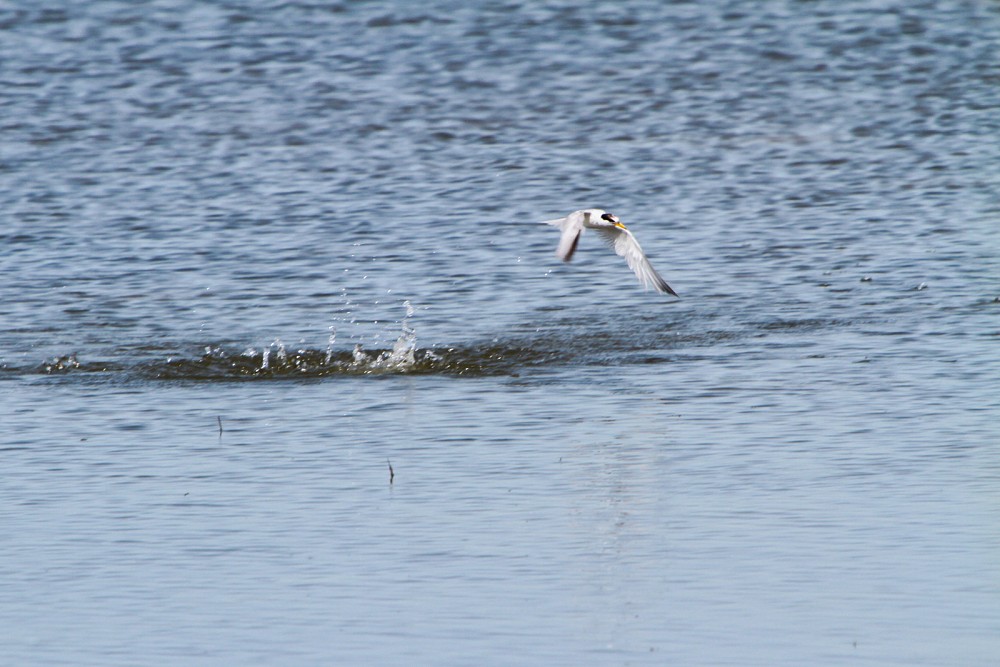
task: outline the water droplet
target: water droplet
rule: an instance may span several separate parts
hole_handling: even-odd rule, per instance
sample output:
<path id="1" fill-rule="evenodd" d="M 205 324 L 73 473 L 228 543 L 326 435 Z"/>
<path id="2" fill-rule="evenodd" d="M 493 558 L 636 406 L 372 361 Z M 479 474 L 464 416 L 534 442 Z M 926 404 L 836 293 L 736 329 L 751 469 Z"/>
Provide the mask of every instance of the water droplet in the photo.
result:
<path id="1" fill-rule="evenodd" d="M 324 365 L 329 365 L 332 360 L 336 338 L 336 329 L 331 326 L 330 328 L 331 332 L 328 339 L 328 344 L 324 361 Z"/>
<path id="2" fill-rule="evenodd" d="M 360 343 L 355 345 L 355 346 L 352 352 L 352 356 L 355 364 L 364 364 L 368 359 L 367 355 L 362 351 L 362 347 Z"/>

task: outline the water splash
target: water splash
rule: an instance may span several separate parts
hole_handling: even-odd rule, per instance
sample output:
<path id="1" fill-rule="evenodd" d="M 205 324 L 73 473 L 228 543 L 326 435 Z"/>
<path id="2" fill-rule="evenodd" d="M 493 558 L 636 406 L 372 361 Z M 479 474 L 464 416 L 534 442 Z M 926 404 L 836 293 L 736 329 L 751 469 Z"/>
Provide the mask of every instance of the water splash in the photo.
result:
<path id="1" fill-rule="evenodd" d="M 352 358 L 354 366 L 362 366 L 368 362 L 368 356 L 363 352 L 361 344 L 356 344 L 352 352 Z"/>
<path id="2" fill-rule="evenodd" d="M 366 353 L 360 344 L 356 345 L 352 353 L 354 367 L 358 370 L 369 372 L 379 372 L 390 371 L 405 372 L 415 367 L 418 362 L 416 356 L 416 332 L 409 323 L 410 318 L 415 314 L 415 310 L 408 299 L 403 304 L 406 309 L 406 313 L 401 322 L 401 332 L 394 344 L 392 349 L 370 354 Z"/>
<path id="3" fill-rule="evenodd" d="M 336 328 L 332 326 L 329 327 L 331 332 L 328 339 L 328 343 L 326 352 L 326 356 L 324 360 L 324 365 L 329 365 L 332 360 L 334 352 L 334 348 L 336 341 Z"/>
<path id="4" fill-rule="evenodd" d="M 277 338 L 268 346 L 259 351 L 252 347 L 232 356 L 220 347 L 206 347 L 203 356 L 196 360 L 170 359 L 154 371 L 157 378 L 226 379 L 249 378 L 318 377 L 333 375 L 388 374 L 463 371 L 459 367 L 448 369 L 442 356 L 428 350 L 418 350 L 416 332 L 410 321 L 417 311 L 408 300 L 403 302 L 406 314 L 400 321 L 400 331 L 391 348 L 366 350 L 361 343 L 356 343 L 351 351 L 336 351 L 337 329 L 331 325 L 327 346 L 322 350 L 301 349 L 290 352 L 281 339 Z"/>
<path id="5" fill-rule="evenodd" d="M 415 364 L 416 334 L 415 330 L 409 325 L 410 318 L 415 314 L 415 310 L 409 300 L 404 300 L 404 305 L 407 312 L 401 322 L 401 334 L 394 344 L 392 353 L 387 361 L 395 364 L 411 365 Z"/>
<path id="6" fill-rule="evenodd" d="M 286 365 L 288 360 L 288 354 L 284 344 L 280 338 L 276 338 L 268 347 L 263 350 L 262 357 L 261 368 L 265 370 L 269 369 L 272 362 L 271 358 L 273 353 L 274 358 L 274 362 L 281 366 Z"/>
<path id="7" fill-rule="evenodd" d="M 114 372 L 122 369 L 120 364 L 108 361 L 86 362 L 80 361 L 75 353 L 55 357 L 49 360 L 44 361 L 41 365 L 26 369 L 29 372 L 38 372 L 49 375 L 71 374 L 76 372 L 87 373 Z M 14 373 L 23 372 L 21 369 L 2 364 L 0 368 L 5 371 Z"/>
<path id="8" fill-rule="evenodd" d="M 698 358 L 697 348 L 729 345 L 740 338 L 788 335 L 856 324 L 857 320 L 814 319 L 786 320 L 767 319 L 718 328 L 697 328 L 685 330 L 680 320 L 676 327 L 650 326 L 590 329 L 599 335 L 579 336 L 588 321 L 562 317 L 546 327 L 522 328 L 521 334 L 503 335 L 462 345 L 421 349 L 417 343 L 416 327 L 412 323 L 417 310 L 406 300 L 404 317 L 397 321 L 399 328 L 392 346 L 380 346 L 371 338 L 369 350 L 352 339 L 350 346 L 337 350 L 337 329 L 331 326 L 327 344 L 316 349 L 290 349 L 278 338 L 264 348 L 207 346 L 200 355 L 178 355 L 175 344 L 160 352 L 147 345 L 119 350 L 108 360 L 79 359 L 76 354 L 67 354 L 24 365 L 0 360 L 0 380 L 22 375 L 45 375 L 94 380 L 97 373 L 113 382 L 141 380 L 219 381 L 313 379 L 329 377 L 413 375 L 468 376 L 518 376 L 527 371 L 566 364 L 609 366 L 628 364 L 670 363 L 677 358 Z"/>
<path id="9" fill-rule="evenodd" d="M 42 364 L 42 368 L 45 373 L 49 374 L 57 372 L 80 368 L 81 366 L 76 354 L 70 354 L 57 357 Z"/>

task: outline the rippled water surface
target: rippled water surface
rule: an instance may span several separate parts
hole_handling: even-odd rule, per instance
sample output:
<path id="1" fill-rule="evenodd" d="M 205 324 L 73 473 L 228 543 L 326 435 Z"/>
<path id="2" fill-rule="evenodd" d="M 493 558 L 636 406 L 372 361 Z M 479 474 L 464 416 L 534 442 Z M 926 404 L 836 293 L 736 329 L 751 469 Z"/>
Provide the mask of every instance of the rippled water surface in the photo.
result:
<path id="1" fill-rule="evenodd" d="M 995 2 L 249 2 L 11 3 L 0 5 L 0 482 L 1 663 L 58 665 L 363 664 L 995 665 L 1000 653 L 1000 41 L 1000 6 Z M 623 262 L 587 233 L 571 265 L 553 257 L 558 233 L 540 222 L 592 205 L 616 212 L 681 299 L 643 291 Z"/>

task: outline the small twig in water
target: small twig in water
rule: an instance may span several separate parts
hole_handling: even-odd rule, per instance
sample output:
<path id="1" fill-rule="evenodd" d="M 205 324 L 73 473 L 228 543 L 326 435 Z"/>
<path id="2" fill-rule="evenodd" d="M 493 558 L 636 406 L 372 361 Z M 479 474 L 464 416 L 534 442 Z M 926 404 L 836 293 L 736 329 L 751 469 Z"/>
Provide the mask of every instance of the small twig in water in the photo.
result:
<path id="1" fill-rule="evenodd" d="M 392 466 L 391 463 L 387 457 L 388 470 L 389 468 L 390 476 L 390 485 L 394 484 L 393 483 L 394 477 L 394 471 Z"/>
<path id="2" fill-rule="evenodd" d="M 219 434 L 221 438 L 221 436 L 223 432 L 223 428 L 221 418 L 221 416 L 217 416 Z"/>

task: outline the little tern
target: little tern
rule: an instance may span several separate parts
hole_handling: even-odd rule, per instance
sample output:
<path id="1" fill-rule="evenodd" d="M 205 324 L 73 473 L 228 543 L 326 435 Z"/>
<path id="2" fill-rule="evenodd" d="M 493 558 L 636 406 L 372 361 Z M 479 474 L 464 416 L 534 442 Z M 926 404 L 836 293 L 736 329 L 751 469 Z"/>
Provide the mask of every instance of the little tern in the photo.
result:
<path id="1" fill-rule="evenodd" d="M 675 292 L 653 268 L 634 236 L 620 221 L 618 217 L 603 210 L 594 208 L 576 211 L 563 218 L 543 222 L 560 228 L 562 235 L 555 254 L 565 262 L 569 262 L 573 257 L 580 237 L 585 229 L 595 229 L 615 252 L 625 260 L 645 288 L 651 286 L 661 293 L 677 296 Z"/>

